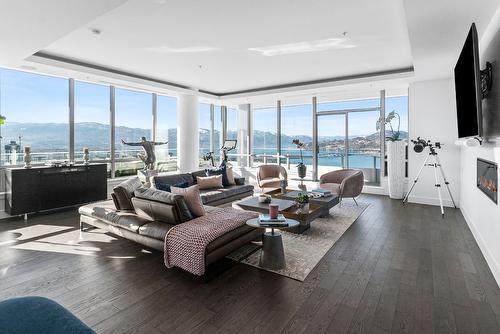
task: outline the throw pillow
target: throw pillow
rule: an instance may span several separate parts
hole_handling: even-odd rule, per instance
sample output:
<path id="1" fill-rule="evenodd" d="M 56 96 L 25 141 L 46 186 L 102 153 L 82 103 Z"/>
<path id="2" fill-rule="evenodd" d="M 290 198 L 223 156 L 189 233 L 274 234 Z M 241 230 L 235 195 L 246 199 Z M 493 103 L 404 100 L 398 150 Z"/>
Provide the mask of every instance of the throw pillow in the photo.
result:
<path id="1" fill-rule="evenodd" d="M 229 185 L 234 185 L 236 184 L 232 167 L 228 167 L 226 170 L 226 172 L 228 180 Z"/>
<path id="2" fill-rule="evenodd" d="M 230 185 L 227 177 L 227 173 L 226 171 L 227 169 L 225 164 L 221 164 L 218 168 L 214 169 L 210 169 L 206 170 L 206 175 L 209 176 L 218 175 L 222 175 L 222 183 L 224 187 L 226 187 Z"/>
<path id="3" fill-rule="evenodd" d="M 196 217 L 205 216 L 206 212 L 201 199 L 198 185 L 194 185 L 187 188 L 183 188 L 171 187 L 171 191 L 175 194 L 182 195 L 192 215 Z"/>
<path id="4" fill-rule="evenodd" d="M 200 177 L 198 176 L 196 177 L 198 186 L 200 190 L 205 189 L 215 189 L 222 188 L 223 186 L 222 179 L 222 175 L 213 175 L 215 176 Z"/>

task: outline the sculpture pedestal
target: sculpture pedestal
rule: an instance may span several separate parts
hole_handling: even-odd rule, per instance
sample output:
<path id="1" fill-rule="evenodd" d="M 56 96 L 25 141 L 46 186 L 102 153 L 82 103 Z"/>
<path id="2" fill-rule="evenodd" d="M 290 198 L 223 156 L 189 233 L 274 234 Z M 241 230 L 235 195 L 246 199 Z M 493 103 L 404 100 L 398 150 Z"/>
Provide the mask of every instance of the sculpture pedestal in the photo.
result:
<path id="1" fill-rule="evenodd" d="M 158 175 L 158 171 L 156 170 L 139 170 L 138 172 L 137 170 L 137 175 L 142 183 L 149 187 L 151 186 L 151 177 L 157 176 Z"/>

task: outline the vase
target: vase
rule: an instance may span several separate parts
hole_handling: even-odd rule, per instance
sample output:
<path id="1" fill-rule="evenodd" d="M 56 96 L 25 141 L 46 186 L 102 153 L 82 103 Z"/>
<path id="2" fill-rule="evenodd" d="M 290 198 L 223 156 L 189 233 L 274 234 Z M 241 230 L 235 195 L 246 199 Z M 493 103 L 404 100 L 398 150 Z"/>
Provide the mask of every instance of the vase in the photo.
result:
<path id="1" fill-rule="evenodd" d="M 309 213 L 309 203 L 305 203 L 301 204 L 301 205 L 299 209 L 299 211 L 301 214 L 305 214 Z"/>
<path id="2" fill-rule="evenodd" d="M 32 159 L 31 158 L 31 154 L 30 152 L 26 152 L 24 155 L 24 161 L 25 163 L 24 168 L 31 168 L 31 163 Z"/>
<path id="3" fill-rule="evenodd" d="M 301 163 L 300 162 L 297 166 L 298 177 L 302 179 L 306 177 L 307 167 L 305 164 Z"/>
<path id="4" fill-rule="evenodd" d="M 90 160 L 90 156 L 88 152 L 86 153 L 84 153 L 83 156 L 83 160 L 85 165 L 88 165 Z"/>
<path id="5" fill-rule="evenodd" d="M 389 194 L 390 198 L 395 199 L 401 199 L 404 197 L 405 179 L 405 157 L 406 141 L 396 141 L 394 142 L 387 142 L 387 164 L 388 184 Z"/>

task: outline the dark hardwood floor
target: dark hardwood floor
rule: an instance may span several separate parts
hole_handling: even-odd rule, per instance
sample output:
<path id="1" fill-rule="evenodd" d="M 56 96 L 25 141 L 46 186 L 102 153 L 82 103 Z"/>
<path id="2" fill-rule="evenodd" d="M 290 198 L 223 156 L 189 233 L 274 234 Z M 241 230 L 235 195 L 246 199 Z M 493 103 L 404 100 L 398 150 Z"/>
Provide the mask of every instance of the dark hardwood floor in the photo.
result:
<path id="1" fill-rule="evenodd" d="M 21 220 L 0 222 L 0 299 L 30 295 L 46 296 L 59 302 L 100 333 L 279 333 L 500 333 L 500 290 L 459 210 L 446 209 L 446 219 L 441 219 L 438 207 L 409 204 L 403 207 L 400 202 L 385 197 L 364 195 L 361 200 L 372 204 L 325 256 L 303 283 L 241 264 L 234 264 L 206 283 L 180 270 L 169 270 L 164 267 L 161 253 L 145 249 L 139 245 L 96 230 L 79 233 L 76 210 L 37 216 L 25 223 Z"/>

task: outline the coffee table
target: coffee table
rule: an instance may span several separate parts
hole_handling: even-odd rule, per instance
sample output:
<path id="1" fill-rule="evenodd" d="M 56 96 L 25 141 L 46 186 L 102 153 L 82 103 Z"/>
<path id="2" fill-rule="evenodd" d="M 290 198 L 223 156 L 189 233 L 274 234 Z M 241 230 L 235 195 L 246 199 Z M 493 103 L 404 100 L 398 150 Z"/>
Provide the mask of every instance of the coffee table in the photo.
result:
<path id="1" fill-rule="evenodd" d="M 310 223 L 315 219 L 321 216 L 324 208 L 318 204 L 310 203 L 308 213 L 299 213 L 296 204 L 293 200 L 284 199 L 273 197 L 270 203 L 279 205 L 279 211 L 288 219 L 292 219 L 298 221 L 300 225 L 287 229 L 291 232 L 300 234 L 310 228 Z M 262 213 L 269 213 L 269 203 L 261 203 L 258 201 L 258 197 L 252 197 L 236 203 L 241 209 L 251 211 Z"/>
<path id="2" fill-rule="evenodd" d="M 261 226 L 258 218 L 247 220 L 246 225 L 256 228 L 271 229 L 271 231 L 263 233 L 262 242 L 262 250 L 260 258 L 260 266 L 270 269 L 282 269 L 286 267 L 286 264 L 282 240 L 282 236 L 276 228 Z M 292 219 L 287 219 L 288 227 L 278 227 L 281 229 L 288 229 L 295 228 L 301 224 L 297 221 Z"/>
<path id="3" fill-rule="evenodd" d="M 329 210 L 339 203 L 339 198 L 335 193 L 328 197 L 310 198 L 308 203 L 318 205 L 322 207 L 322 213 L 321 217 L 329 217 Z M 294 201 L 297 197 L 299 193 L 304 193 L 304 191 L 287 189 L 285 194 L 281 194 L 281 189 L 275 189 L 265 193 L 275 198 L 280 199 L 292 200 Z"/>

